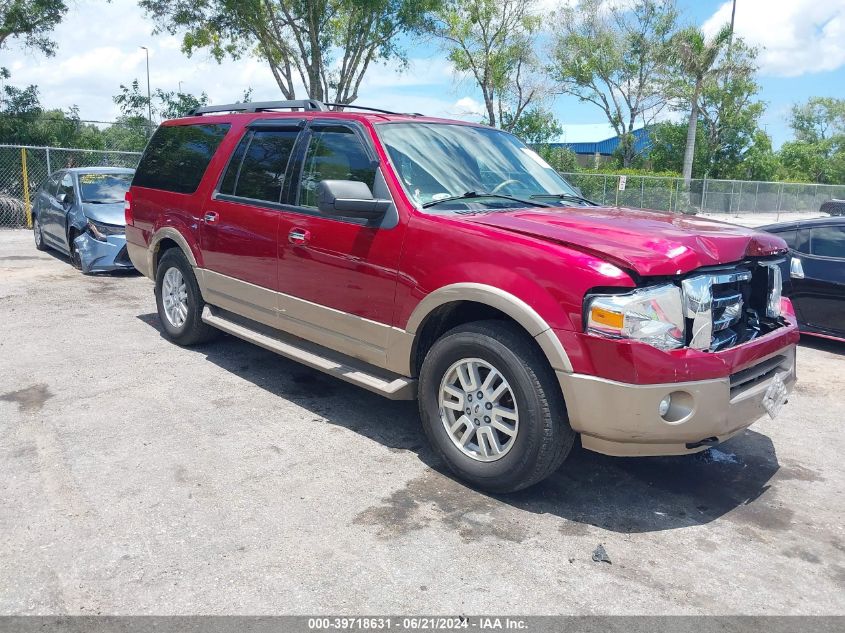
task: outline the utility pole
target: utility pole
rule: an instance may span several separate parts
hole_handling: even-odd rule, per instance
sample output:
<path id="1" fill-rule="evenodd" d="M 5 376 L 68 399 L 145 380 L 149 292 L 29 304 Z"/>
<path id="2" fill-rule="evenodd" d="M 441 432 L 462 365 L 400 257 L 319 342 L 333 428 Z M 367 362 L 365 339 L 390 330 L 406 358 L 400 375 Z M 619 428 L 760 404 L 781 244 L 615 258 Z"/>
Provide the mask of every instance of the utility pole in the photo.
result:
<path id="1" fill-rule="evenodd" d="M 149 63 L 149 49 L 145 46 L 140 46 L 141 49 L 145 50 L 146 56 L 147 89 L 148 97 L 148 112 L 149 116 L 148 133 L 148 137 L 152 132 L 151 128 L 153 124 L 152 114 L 151 99 L 150 72 Z"/>

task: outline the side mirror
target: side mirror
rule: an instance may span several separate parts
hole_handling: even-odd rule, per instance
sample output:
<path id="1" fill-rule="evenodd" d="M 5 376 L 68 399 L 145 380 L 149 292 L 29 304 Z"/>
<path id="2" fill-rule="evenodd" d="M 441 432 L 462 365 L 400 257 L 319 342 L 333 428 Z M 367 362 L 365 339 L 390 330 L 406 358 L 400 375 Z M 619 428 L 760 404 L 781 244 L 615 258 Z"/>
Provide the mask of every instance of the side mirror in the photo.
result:
<path id="1" fill-rule="evenodd" d="M 60 204 L 65 204 L 67 201 L 67 194 L 63 192 L 57 194 L 56 198 Z"/>
<path id="2" fill-rule="evenodd" d="M 375 199 L 367 184 L 359 181 L 343 180 L 323 180 L 318 183 L 317 190 L 318 209 L 326 215 L 374 220 L 383 216 L 391 205 L 391 200 Z"/>
<path id="3" fill-rule="evenodd" d="M 801 259 L 793 256 L 790 260 L 790 277 L 794 279 L 804 279 L 805 275 Z"/>

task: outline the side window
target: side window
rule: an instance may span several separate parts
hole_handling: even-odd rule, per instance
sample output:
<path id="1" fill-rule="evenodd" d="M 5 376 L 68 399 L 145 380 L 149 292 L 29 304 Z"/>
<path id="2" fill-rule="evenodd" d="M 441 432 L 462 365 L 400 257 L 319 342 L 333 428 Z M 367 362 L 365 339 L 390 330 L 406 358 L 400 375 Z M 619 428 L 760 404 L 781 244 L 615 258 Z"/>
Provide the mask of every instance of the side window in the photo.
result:
<path id="1" fill-rule="evenodd" d="M 61 180 L 62 174 L 60 173 L 54 173 L 47 181 L 44 186 L 44 190 L 49 196 L 55 197 L 58 193 L 59 184 Z"/>
<path id="2" fill-rule="evenodd" d="M 845 259 L 845 227 L 841 226 L 828 226 L 826 227 L 818 227 L 812 228 L 810 232 L 811 238 L 811 254 L 826 257 L 841 258 Z"/>
<path id="3" fill-rule="evenodd" d="M 211 160 L 230 127 L 230 124 L 199 124 L 197 125 L 179 125 L 159 127 L 149 142 L 142 157 L 133 180 L 133 186 L 137 186 L 189 194 L 196 190 Z"/>
<path id="4" fill-rule="evenodd" d="M 310 139 L 304 162 L 298 195 L 298 205 L 308 207 L 317 208 L 316 191 L 318 183 L 322 180 L 351 180 L 363 182 L 373 189 L 376 169 L 362 143 L 351 129 L 339 126 L 315 128 Z"/>
<path id="5" fill-rule="evenodd" d="M 289 158 L 299 133 L 297 128 L 277 130 L 260 130 L 246 136 L 237 147 L 221 184 L 221 193 L 252 199 L 279 202 Z"/>
<path id="6" fill-rule="evenodd" d="M 65 198 L 63 203 L 67 205 L 73 203 L 75 199 L 73 183 L 73 176 L 69 173 L 65 173 L 59 185 L 58 193 L 59 195 L 64 194 Z"/>
<path id="7" fill-rule="evenodd" d="M 789 248 L 794 250 L 797 238 L 797 230 L 791 230 L 787 231 L 783 231 L 775 233 L 778 237 L 783 239 L 787 244 Z"/>

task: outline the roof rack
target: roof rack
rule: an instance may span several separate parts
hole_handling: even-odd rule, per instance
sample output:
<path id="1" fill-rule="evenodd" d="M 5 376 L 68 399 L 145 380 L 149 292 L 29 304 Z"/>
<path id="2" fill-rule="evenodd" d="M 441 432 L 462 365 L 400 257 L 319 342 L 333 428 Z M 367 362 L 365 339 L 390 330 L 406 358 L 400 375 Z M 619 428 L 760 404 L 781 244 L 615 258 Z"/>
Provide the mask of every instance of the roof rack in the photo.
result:
<path id="1" fill-rule="evenodd" d="M 300 109 L 310 111 L 324 111 L 328 109 L 321 101 L 310 99 L 308 100 L 296 100 L 253 102 L 217 105 L 198 107 L 191 110 L 187 116 L 194 116 L 212 113 L 225 112 L 256 112 L 279 109 Z"/>
<path id="2" fill-rule="evenodd" d="M 230 112 L 245 112 L 250 113 L 280 109 L 301 109 L 307 111 L 327 111 L 329 107 L 360 110 L 392 115 L 403 114 L 413 116 L 424 116 L 419 113 L 399 113 L 382 109 L 351 104 L 331 103 L 326 103 L 313 99 L 306 100 L 293 100 L 239 103 L 205 106 L 195 108 L 188 112 L 188 116 L 197 116 L 211 113 Z"/>
<path id="3" fill-rule="evenodd" d="M 346 109 L 346 108 L 374 112 L 383 114 L 396 115 L 410 114 L 414 116 L 424 116 L 419 113 L 402 113 L 376 108 L 356 105 L 354 104 L 330 103 L 325 103 L 322 105 Z"/>

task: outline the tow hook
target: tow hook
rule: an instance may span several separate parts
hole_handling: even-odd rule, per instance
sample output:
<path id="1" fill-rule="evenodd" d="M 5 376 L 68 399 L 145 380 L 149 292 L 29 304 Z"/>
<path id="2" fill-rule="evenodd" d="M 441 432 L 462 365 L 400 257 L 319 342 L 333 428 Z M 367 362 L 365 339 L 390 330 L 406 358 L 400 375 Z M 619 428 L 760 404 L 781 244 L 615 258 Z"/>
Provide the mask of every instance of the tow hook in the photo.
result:
<path id="1" fill-rule="evenodd" d="M 697 442 L 690 443 L 686 443 L 685 447 L 689 450 L 697 448 L 704 446 L 714 446 L 720 443 L 717 437 L 710 437 Z"/>

